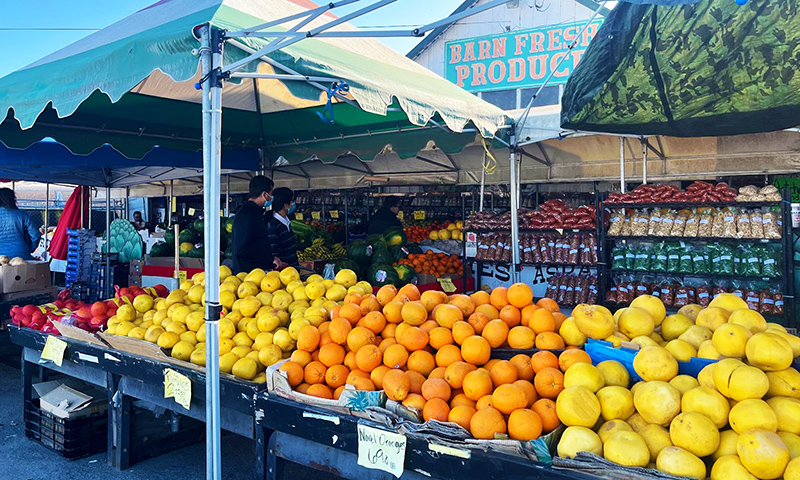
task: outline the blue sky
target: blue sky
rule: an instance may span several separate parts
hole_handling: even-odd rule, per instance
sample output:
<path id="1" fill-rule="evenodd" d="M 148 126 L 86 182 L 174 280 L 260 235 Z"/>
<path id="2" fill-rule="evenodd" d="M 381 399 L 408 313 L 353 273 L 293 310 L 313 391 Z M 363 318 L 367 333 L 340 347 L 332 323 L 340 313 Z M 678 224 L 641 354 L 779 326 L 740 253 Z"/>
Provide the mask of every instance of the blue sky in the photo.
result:
<path id="1" fill-rule="evenodd" d="M 105 27 L 156 1 L 154 0 L 27 0 L 23 2 L 15 1 L 3 2 L 0 24 L 0 42 L 4 47 L 0 56 L 0 76 L 3 76 L 91 33 L 93 30 L 7 30 L 12 29 L 96 29 Z M 352 24 L 361 27 L 404 25 L 419 25 L 447 17 L 463 0 L 400 0 L 395 3 L 358 19 Z M 403 39 L 384 39 L 383 41 L 404 55 L 421 39 L 407 38 Z M 335 10 L 340 16 L 372 3 L 370 0 L 363 0 L 358 3 Z"/>

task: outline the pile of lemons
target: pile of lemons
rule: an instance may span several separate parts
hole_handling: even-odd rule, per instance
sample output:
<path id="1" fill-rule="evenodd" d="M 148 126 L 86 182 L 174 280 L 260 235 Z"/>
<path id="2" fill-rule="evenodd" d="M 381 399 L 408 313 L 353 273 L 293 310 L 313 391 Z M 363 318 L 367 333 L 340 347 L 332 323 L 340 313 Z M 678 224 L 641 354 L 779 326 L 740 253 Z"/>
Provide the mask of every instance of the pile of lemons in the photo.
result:
<path id="1" fill-rule="evenodd" d="M 311 275 L 303 282 L 296 268 L 288 267 L 281 271 L 266 272 L 260 269 L 233 275 L 229 268 L 221 265 L 219 274 L 220 302 L 223 307 L 223 316 L 219 322 L 220 371 L 243 379 L 261 383 L 266 380 L 265 368 L 289 357 L 294 349 L 299 330 L 306 325 L 318 325 L 327 320 L 333 308 L 341 304 L 348 293 L 369 294 L 374 290 L 368 282 L 358 282 L 355 272 L 345 269 L 339 271 L 333 280 L 325 279 L 319 275 Z M 155 343 L 170 352 L 171 357 L 205 367 L 206 355 L 206 327 L 204 316 L 206 277 L 202 271 L 181 284 L 179 289 L 170 292 L 166 298 L 136 297 L 131 305 L 122 305 L 115 316 L 110 318 L 106 332 Z"/>

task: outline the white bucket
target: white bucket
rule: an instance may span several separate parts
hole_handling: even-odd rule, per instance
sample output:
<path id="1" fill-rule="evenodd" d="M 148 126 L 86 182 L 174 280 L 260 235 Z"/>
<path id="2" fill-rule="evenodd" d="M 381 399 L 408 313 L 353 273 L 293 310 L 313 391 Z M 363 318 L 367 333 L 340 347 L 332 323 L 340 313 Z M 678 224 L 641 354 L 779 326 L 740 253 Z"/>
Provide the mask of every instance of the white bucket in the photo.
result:
<path id="1" fill-rule="evenodd" d="M 792 228 L 796 229 L 800 227 L 800 203 L 791 203 L 791 212 Z"/>

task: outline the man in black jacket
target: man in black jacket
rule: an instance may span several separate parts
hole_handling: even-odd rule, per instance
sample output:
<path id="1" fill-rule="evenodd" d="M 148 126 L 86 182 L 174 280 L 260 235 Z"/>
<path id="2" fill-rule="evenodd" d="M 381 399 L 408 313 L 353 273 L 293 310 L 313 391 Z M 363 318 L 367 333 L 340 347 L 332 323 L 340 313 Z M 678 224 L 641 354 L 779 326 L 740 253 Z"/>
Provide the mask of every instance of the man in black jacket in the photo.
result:
<path id="1" fill-rule="evenodd" d="M 251 179 L 249 186 L 248 200 L 235 214 L 232 233 L 233 269 L 233 273 L 249 272 L 256 268 L 271 270 L 277 266 L 276 259 L 273 254 L 268 241 L 268 231 L 264 216 L 264 208 L 269 206 L 272 201 L 273 181 L 267 177 L 258 175 Z"/>
<path id="2" fill-rule="evenodd" d="M 399 205 L 400 197 L 386 197 L 383 206 L 376 211 L 370 221 L 368 229 L 368 234 L 383 234 L 389 229 L 393 227 L 403 228 L 401 223 L 397 216 L 400 210 Z"/>
<path id="3" fill-rule="evenodd" d="M 296 207 L 293 198 L 293 192 L 290 188 L 281 187 L 275 189 L 272 204 L 272 217 L 268 224 L 270 243 L 270 247 L 273 253 L 279 260 L 281 268 L 284 266 L 296 266 L 298 262 L 297 253 L 296 237 L 291 228 L 291 223 L 289 217 L 294 211 Z"/>

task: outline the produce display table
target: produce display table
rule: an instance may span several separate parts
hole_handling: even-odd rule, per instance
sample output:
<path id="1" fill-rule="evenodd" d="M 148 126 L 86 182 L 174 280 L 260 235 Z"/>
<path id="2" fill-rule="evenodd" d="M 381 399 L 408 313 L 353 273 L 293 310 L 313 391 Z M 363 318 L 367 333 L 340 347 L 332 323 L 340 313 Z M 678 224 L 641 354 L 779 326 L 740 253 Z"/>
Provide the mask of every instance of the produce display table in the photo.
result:
<path id="1" fill-rule="evenodd" d="M 86 382 L 106 390 L 108 394 L 108 464 L 119 470 L 127 469 L 134 460 L 142 460 L 198 441 L 203 438 L 204 430 L 188 436 L 180 427 L 180 416 L 174 415 L 172 435 L 153 441 L 134 451 L 136 438 L 132 430 L 134 400 L 139 400 L 156 407 L 201 421 L 205 421 L 205 377 L 203 373 L 176 363 L 159 362 L 149 358 L 68 338 L 61 337 L 68 345 L 60 367 L 49 361 L 40 365 L 48 369 Z M 223 378 L 220 382 L 221 412 L 221 425 L 224 430 L 256 440 L 257 478 L 264 478 L 264 428 L 257 428 L 254 416 L 255 400 L 259 387 Z M 25 405 L 32 400 L 33 371 L 39 361 L 48 335 L 30 329 L 10 326 L 11 342 L 23 347 L 22 360 L 23 400 Z M 190 410 L 185 409 L 172 398 L 164 398 L 164 371 L 167 367 L 189 378 L 192 382 Z"/>
<path id="2" fill-rule="evenodd" d="M 268 443 L 266 480 L 281 479 L 283 465 L 287 462 L 299 464 L 346 478 L 390 480 L 396 477 L 384 471 L 368 469 L 358 465 L 358 445 L 357 424 L 385 430 L 385 426 L 369 420 L 308 405 L 260 392 L 256 400 L 257 429 L 273 432 Z M 402 479 L 425 479 L 462 480 L 466 478 L 502 478 L 507 480 L 544 479 L 597 480 L 597 477 L 574 471 L 555 468 L 523 458 L 492 451 L 452 449 L 415 437 L 408 437 Z"/>

